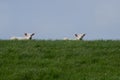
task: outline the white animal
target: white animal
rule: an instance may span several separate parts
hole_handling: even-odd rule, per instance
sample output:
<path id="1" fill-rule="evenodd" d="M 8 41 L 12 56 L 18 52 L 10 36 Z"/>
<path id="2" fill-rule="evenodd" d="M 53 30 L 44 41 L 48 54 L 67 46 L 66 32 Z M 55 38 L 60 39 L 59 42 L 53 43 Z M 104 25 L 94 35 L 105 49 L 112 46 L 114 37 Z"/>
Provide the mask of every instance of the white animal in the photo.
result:
<path id="1" fill-rule="evenodd" d="M 83 38 L 86 34 L 75 34 L 76 40 L 82 40 Z"/>
<path id="2" fill-rule="evenodd" d="M 65 37 L 64 36 L 63 40 L 69 40 L 69 38 Z"/>
<path id="3" fill-rule="evenodd" d="M 70 39 L 66 37 L 63 38 L 63 40 L 82 40 L 83 38 L 86 34 L 73 34 L 75 35 L 75 39 Z"/>
<path id="4" fill-rule="evenodd" d="M 24 37 L 12 37 L 9 39 L 14 40 L 31 40 L 34 34 L 35 36 L 35 33 L 30 34 L 26 33 L 25 32 Z"/>

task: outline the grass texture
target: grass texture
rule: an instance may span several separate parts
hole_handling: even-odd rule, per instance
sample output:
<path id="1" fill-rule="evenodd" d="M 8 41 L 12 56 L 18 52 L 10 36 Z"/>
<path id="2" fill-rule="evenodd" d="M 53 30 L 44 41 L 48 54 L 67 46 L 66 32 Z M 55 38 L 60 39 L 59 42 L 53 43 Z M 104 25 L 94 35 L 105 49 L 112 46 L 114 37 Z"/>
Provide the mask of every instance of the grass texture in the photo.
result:
<path id="1" fill-rule="evenodd" d="M 38 40 L 24 41 L 20 41 L 14 40 L 16 41 L 4 40 L 0 40 L 0 80 L 120 80 L 120 41 L 104 40 L 84 41 L 74 41 L 70 40 L 66 41 L 62 40 L 54 40 L 56 41 L 48 40 Z"/>

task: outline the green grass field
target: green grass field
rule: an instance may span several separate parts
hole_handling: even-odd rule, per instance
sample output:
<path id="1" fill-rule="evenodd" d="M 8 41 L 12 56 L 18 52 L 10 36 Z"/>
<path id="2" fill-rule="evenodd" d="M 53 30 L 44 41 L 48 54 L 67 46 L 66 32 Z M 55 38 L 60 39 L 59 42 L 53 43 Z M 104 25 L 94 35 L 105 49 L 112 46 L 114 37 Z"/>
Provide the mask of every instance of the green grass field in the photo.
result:
<path id="1" fill-rule="evenodd" d="M 57 40 L 53 41 L 49 40 L 40 40 L 22 41 L 18 41 L 0 40 L 0 80 L 120 80 L 120 41 L 105 40 L 85 41 L 67 41 Z"/>

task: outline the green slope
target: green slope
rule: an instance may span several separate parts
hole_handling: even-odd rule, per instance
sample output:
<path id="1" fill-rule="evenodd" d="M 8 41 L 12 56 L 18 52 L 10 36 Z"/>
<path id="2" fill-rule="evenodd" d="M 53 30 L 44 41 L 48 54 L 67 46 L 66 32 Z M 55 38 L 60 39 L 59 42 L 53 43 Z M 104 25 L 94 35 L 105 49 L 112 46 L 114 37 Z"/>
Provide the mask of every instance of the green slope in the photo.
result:
<path id="1" fill-rule="evenodd" d="M 47 41 L 42 40 L 24 41 L 13 41 L 1 40 L 0 43 L 0 80 L 120 80 L 120 41 L 114 41 L 110 40 L 104 41 L 105 40 L 89 41 L 61 41 L 57 40 L 55 41 L 45 40 Z"/>

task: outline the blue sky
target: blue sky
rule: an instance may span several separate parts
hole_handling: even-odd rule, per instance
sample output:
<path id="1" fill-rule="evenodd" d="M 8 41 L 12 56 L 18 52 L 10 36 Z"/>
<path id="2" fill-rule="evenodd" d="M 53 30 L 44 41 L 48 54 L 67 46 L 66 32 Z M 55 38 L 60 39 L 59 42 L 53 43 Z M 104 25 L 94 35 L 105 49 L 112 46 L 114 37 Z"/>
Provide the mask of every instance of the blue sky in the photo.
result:
<path id="1" fill-rule="evenodd" d="M 64 37 L 73 38 L 75 33 L 86 33 L 85 40 L 107 39 L 120 39 L 120 0 L 0 0 L 0 39 L 8 39 L 13 36 L 24 36 L 22 35 L 26 32 L 31 33 L 35 33 L 34 39 L 63 39 Z"/>

